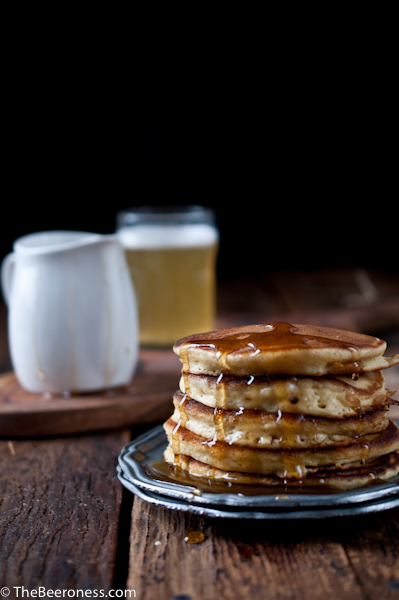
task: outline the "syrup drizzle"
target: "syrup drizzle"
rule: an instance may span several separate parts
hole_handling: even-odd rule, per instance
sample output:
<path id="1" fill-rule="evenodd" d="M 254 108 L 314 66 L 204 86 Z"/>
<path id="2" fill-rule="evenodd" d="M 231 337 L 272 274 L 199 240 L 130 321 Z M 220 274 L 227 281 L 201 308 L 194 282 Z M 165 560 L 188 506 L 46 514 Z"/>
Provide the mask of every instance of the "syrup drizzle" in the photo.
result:
<path id="1" fill-rule="evenodd" d="M 255 355 L 264 352 L 270 352 L 307 349 L 314 347 L 339 347 L 350 351 L 354 360 L 344 365 L 355 374 L 362 370 L 362 364 L 358 361 L 360 348 L 363 344 L 354 345 L 353 343 L 345 341 L 340 336 L 336 338 L 298 334 L 299 328 L 289 323 L 277 322 L 269 325 L 253 326 L 253 330 L 258 326 L 260 331 L 238 332 L 225 334 L 221 331 L 196 336 L 190 336 L 188 340 L 182 339 L 175 345 L 180 346 L 180 355 L 183 365 L 182 372 L 185 389 L 185 394 L 179 406 L 180 418 L 172 434 L 172 447 L 175 457 L 174 467 L 157 462 L 156 475 L 150 468 L 153 478 L 160 477 L 165 480 L 176 480 L 176 470 L 180 473 L 179 480 L 183 477 L 181 471 L 182 462 L 178 432 L 180 426 L 184 428 L 188 418 L 185 409 L 186 397 L 190 398 L 189 369 L 188 349 L 192 347 L 210 348 L 228 373 L 229 369 L 227 358 L 233 352 Z M 306 474 L 306 466 L 298 463 L 298 457 L 290 450 L 295 447 L 297 431 L 292 422 L 283 420 L 280 425 L 282 429 L 281 434 L 286 441 L 285 448 L 282 452 L 284 469 L 276 475 L 281 476 L 284 487 L 292 477 L 300 481 Z M 225 439 L 225 433 L 222 410 L 226 408 L 226 380 L 222 372 L 218 377 L 216 383 L 215 409 L 213 415 L 215 433 L 213 439 L 206 442 L 209 446 Z M 209 466 L 208 477 L 215 491 L 214 473 L 215 468 Z M 368 455 L 369 447 L 365 444 L 362 458 L 365 465 Z M 290 394 L 289 402 L 293 404 L 299 400 Z M 251 385 L 254 380 L 254 375 L 248 377 L 247 385 Z M 279 409 L 276 416 L 276 422 L 280 421 L 282 414 Z M 281 390 L 281 395 L 287 396 L 287 391 L 283 383 L 285 391 Z M 257 493 L 266 493 L 263 485 Z M 249 486 L 238 486 L 248 492 Z M 338 372 L 343 363 L 337 363 Z M 273 493 L 276 493 L 276 488 L 272 485 Z M 220 491 L 218 483 L 216 491 Z M 240 408 L 239 414 L 244 410 Z M 175 469 L 174 473 L 169 469 Z"/>
<path id="2" fill-rule="evenodd" d="M 153 480 L 182 485 L 194 489 L 190 492 L 195 496 L 200 496 L 204 493 L 231 493 L 243 496 L 272 495 L 280 495 L 281 499 L 285 498 L 287 494 L 315 494 L 340 493 L 340 489 L 331 485 L 302 485 L 300 481 L 293 487 L 288 485 L 288 479 L 281 479 L 281 484 L 267 486 L 261 485 L 238 484 L 233 481 L 225 481 L 214 479 L 215 468 L 210 466 L 206 477 L 202 477 L 192 476 L 187 472 L 175 465 L 171 465 L 162 461 L 147 464 L 144 468 L 145 473 Z"/>
<path id="3" fill-rule="evenodd" d="M 220 374 L 216 381 L 215 407 L 213 414 L 213 419 L 215 431 L 214 438 L 207 443 L 211 445 L 218 441 L 223 441 L 225 438 L 225 434 L 223 416 L 223 410 L 226 409 L 226 384 L 222 374 Z M 188 373 L 183 371 L 183 375 L 185 394 L 182 403 L 179 408 L 179 411 L 184 405 L 187 397 L 191 397 Z M 180 426 L 184 427 L 187 420 L 187 416 L 185 412 L 185 420 L 180 422 Z"/>
<path id="4" fill-rule="evenodd" d="M 277 431 L 281 441 L 284 440 L 284 449 L 281 450 L 281 456 L 283 460 L 283 468 L 281 472 L 275 473 L 283 479 L 291 478 L 302 479 L 306 474 L 306 466 L 300 462 L 298 453 L 292 451 L 295 447 L 298 434 L 298 423 L 301 419 L 301 416 L 292 416 L 292 418 L 283 418 L 283 414 L 279 409 L 276 414 L 275 420 L 278 425 Z M 175 457 L 174 465 L 182 469 L 181 453 L 180 450 L 180 438 L 178 434 L 180 427 L 184 428 L 187 422 L 188 418 L 186 407 L 189 397 L 185 393 L 178 405 L 180 414 L 180 417 L 172 433 L 172 447 Z M 202 442 L 207 445 L 212 446 L 219 441 L 225 441 L 224 416 L 225 413 L 223 409 L 215 407 L 213 412 L 214 435 L 213 439 Z M 209 466 L 208 477 L 213 478 L 215 469 Z M 245 409 L 241 408 L 236 414 L 238 416 L 243 413 Z M 215 395 L 218 399 L 219 394 Z"/>
<path id="5" fill-rule="evenodd" d="M 341 336 L 336 338 L 313 335 L 305 335 L 298 333 L 299 328 L 289 323 L 278 322 L 268 325 L 254 325 L 252 331 L 223 334 L 223 330 L 214 332 L 207 338 L 205 333 L 197 336 L 190 336 L 187 340 L 183 339 L 176 344 L 180 347 L 180 354 L 183 364 L 183 372 L 189 371 L 189 363 L 188 350 L 192 347 L 210 348 L 216 355 L 223 367 L 228 371 L 229 367 L 227 357 L 234 352 L 254 355 L 264 352 L 270 353 L 284 351 L 308 349 L 318 347 L 339 347 L 351 352 L 354 360 L 350 363 L 345 363 L 354 374 L 362 370 L 362 364 L 358 361 L 360 348 L 368 343 L 355 345 L 354 343 L 343 340 Z M 260 327 L 259 332 L 254 329 Z"/>
<path id="6" fill-rule="evenodd" d="M 187 396 L 185 393 L 179 405 L 179 409 L 180 417 L 175 427 L 172 432 L 172 449 L 174 453 L 175 457 L 175 462 L 176 466 L 181 467 L 180 439 L 178 434 L 178 430 L 182 427 L 184 428 L 188 419 L 187 412 L 186 414 L 185 405 Z"/>

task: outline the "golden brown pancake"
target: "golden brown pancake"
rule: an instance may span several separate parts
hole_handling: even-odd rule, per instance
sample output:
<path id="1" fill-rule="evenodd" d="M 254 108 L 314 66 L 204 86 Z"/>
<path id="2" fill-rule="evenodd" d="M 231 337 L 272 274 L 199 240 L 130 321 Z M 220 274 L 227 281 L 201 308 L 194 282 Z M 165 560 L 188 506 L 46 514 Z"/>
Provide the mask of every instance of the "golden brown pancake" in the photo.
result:
<path id="1" fill-rule="evenodd" d="M 176 458 L 182 454 L 189 456 L 198 461 L 225 471 L 236 471 L 244 473 L 253 473 L 261 475 L 276 475 L 283 478 L 303 478 L 309 470 L 316 468 L 334 467 L 338 465 L 343 468 L 357 467 L 381 456 L 399 450 L 399 428 L 390 420 L 388 426 L 382 432 L 365 435 L 353 440 L 352 444 L 338 444 L 333 446 L 304 448 L 289 450 L 284 450 L 234 445 L 222 441 L 208 440 L 189 431 L 170 418 L 164 425 L 170 445 Z"/>
<path id="2" fill-rule="evenodd" d="M 275 413 L 279 411 L 299 414 L 338 418 L 356 415 L 373 407 L 382 407 L 389 401 L 389 397 L 393 392 L 386 390 L 384 377 L 380 371 L 359 374 L 355 380 L 350 376 L 333 376 L 315 377 L 305 376 L 235 377 L 231 375 L 212 376 L 183 373 L 180 383 L 180 389 L 190 397 L 212 408 L 224 408 L 229 410 L 256 409 Z"/>
<path id="3" fill-rule="evenodd" d="M 281 412 L 273 413 L 256 410 L 242 410 L 237 411 L 220 409 L 213 409 L 187 397 L 180 392 L 176 392 L 173 399 L 175 408 L 172 420 L 186 429 L 208 441 L 217 440 L 223 441 L 231 445 L 247 446 L 256 448 L 289 449 L 319 446 L 320 447 L 349 444 L 353 443 L 353 438 L 372 433 L 380 432 L 388 426 L 388 415 L 386 410 L 375 410 L 366 412 L 359 417 L 351 417 L 344 419 L 328 419 Z"/>
<path id="4" fill-rule="evenodd" d="M 399 456 L 398 452 L 393 452 L 356 467 L 348 468 L 313 469 L 313 473 L 309 471 L 304 479 L 291 478 L 283 480 L 279 477 L 271 475 L 267 476 L 263 475 L 233 471 L 227 471 L 210 466 L 185 455 L 181 455 L 179 459 L 179 467 L 176 468 L 177 480 L 181 469 L 192 477 L 192 485 L 196 486 L 196 481 L 206 480 L 209 486 L 214 481 L 227 484 L 225 491 L 218 488 L 219 492 L 230 492 L 229 486 L 244 486 L 280 487 L 283 485 L 288 493 L 295 493 L 299 488 L 303 489 L 310 488 L 310 494 L 314 487 L 331 489 L 332 488 L 342 491 L 358 488 L 374 482 L 390 479 L 399 473 Z M 175 461 L 173 449 L 169 445 L 165 453 L 165 460 L 172 465 Z"/>
<path id="5" fill-rule="evenodd" d="M 331 328 L 283 323 L 273 323 L 266 325 L 254 325 L 221 330 L 189 336 L 178 341 L 173 348 L 183 363 L 180 390 L 174 394 L 175 413 L 164 425 L 169 444 L 163 457 L 176 469 L 196 477 L 246 485 L 323 486 L 334 486 L 343 490 L 365 485 L 376 478 L 387 479 L 399 473 L 399 428 L 386 416 L 391 392 L 386 389 L 382 369 L 399 363 L 399 354 L 391 358 L 383 357 L 387 343 L 375 337 Z"/>
<path id="6" fill-rule="evenodd" d="M 238 376 L 273 375 L 306 375 L 319 376 L 329 374 L 348 375 L 383 369 L 399 362 L 399 354 L 391 358 L 382 357 L 386 348 L 386 343 L 378 338 L 362 334 L 337 329 L 307 325 L 294 325 L 287 323 L 274 323 L 266 325 L 253 325 L 220 330 L 188 336 L 176 342 L 173 348 L 174 352 L 179 355 L 183 363 L 183 371 L 199 374 L 217 375 L 224 373 Z"/>

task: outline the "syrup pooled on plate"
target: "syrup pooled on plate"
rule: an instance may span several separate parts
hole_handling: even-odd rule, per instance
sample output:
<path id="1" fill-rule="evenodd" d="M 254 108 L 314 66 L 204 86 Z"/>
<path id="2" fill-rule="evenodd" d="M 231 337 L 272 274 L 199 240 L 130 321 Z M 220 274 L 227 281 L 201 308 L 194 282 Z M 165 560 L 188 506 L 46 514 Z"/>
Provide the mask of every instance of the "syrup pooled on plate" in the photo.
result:
<path id="1" fill-rule="evenodd" d="M 161 461 L 147 464 L 144 468 L 146 475 L 155 481 L 160 481 L 168 483 L 186 486 L 195 489 L 191 492 L 195 495 L 200 496 L 204 493 L 225 494 L 223 493 L 236 494 L 240 496 L 256 496 L 271 495 L 280 496 L 281 499 L 285 498 L 287 494 L 323 494 L 340 493 L 339 489 L 333 486 L 321 485 L 322 486 L 299 485 L 292 487 L 283 484 L 285 480 L 281 479 L 281 485 L 273 485 L 267 486 L 257 485 L 237 484 L 230 482 L 225 482 L 211 478 L 206 479 L 201 477 L 191 476 L 188 472 L 184 472 L 181 468 L 171 465 L 164 461 Z"/>

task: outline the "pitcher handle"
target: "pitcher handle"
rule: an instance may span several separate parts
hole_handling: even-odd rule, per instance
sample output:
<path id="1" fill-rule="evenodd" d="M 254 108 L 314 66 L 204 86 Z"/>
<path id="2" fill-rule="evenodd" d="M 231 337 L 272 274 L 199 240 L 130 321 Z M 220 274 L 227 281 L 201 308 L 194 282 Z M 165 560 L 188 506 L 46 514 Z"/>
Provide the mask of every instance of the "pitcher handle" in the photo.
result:
<path id="1" fill-rule="evenodd" d="M 1 264 L 1 285 L 3 297 L 7 306 L 9 303 L 9 299 L 11 291 L 12 275 L 14 268 L 16 257 L 16 255 L 13 251 L 5 256 Z"/>

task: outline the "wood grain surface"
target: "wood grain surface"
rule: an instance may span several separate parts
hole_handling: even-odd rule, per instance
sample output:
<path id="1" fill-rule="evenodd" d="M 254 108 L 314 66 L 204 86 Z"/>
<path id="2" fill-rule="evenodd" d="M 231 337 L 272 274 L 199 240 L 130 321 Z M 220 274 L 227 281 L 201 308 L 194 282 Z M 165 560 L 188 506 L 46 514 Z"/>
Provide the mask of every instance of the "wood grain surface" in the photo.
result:
<path id="1" fill-rule="evenodd" d="M 14 598 L 12 586 L 68 590 L 133 589 L 140 600 L 395 600 L 399 598 L 399 508 L 367 516 L 285 522 L 220 520 L 177 512 L 148 504 L 122 488 L 116 477 L 117 456 L 125 443 L 171 413 L 171 396 L 178 386 L 180 364 L 170 349 L 163 351 L 141 351 L 139 367 L 134 382 L 136 389 L 129 400 L 127 410 L 117 404 L 87 397 L 58 400 L 52 411 L 43 410 L 48 399 L 28 398 L 15 389 L 0 401 L 0 426 L 3 438 L 0 442 L 0 593 L 6 585 L 11 591 L 9 598 Z M 382 272 L 338 269 L 318 272 L 269 273 L 250 279 L 237 273 L 237 279 L 219 285 L 219 327 L 279 320 L 335 326 L 377 335 L 388 341 L 388 355 L 399 352 L 399 278 Z M 5 311 L 0 304 L 0 372 L 9 371 L 11 367 L 6 338 Z M 399 368 L 386 370 L 387 388 L 399 390 Z M 200 531 L 206 536 L 202 543 L 190 545 L 183 540 L 190 531 Z M 133 428 L 58 436 L 71 431 L 92 431 L 143 422 Z M 7 374 L 0 381 L 11 387 L 15 385 Z M 391 408 L 391 417 L 399 419 L 399 408 Z M 141 398 L 133 408 L 131 398 Z M 53 437 L 35 438 L 39 434 Z"/>
<path id="2" fill-rule="evenodd" d="M 161 507 L 150 505 L 135 497 L 132 514 L 130 562 L 127 588 L 134 588 L 140 600 L 169 600 L 184 595 L 193 600 L 270 600 L 277 599 L 336 600 L 397 599 L 399 592 L 399 509 L 394 509 L 383 513 L 354 518 L 273 522 L 267 521 L 255 522 L 210 518 L 181 513 Z M 183 540 L 189 531 L 202 531 L 206 538 L 199 544 L 188 544 Z"/>
<path id="3" fill-rule="evenodd" d="M 129 431 L 123 430 L 92 435 L 74 436 L 42 440 L 16 440 L 0 441 L 0 588 L 7 586 L 13 593 L 13 587 L 22 585 L 29 590 L 42 586 L 51 589 L 111 589 L 114 584 L 115 561 L 117 550 L 119 519 L 122 495 L 122 488 L 116 476 L 116 463 L 121 447 L 129 441 Z"/>

